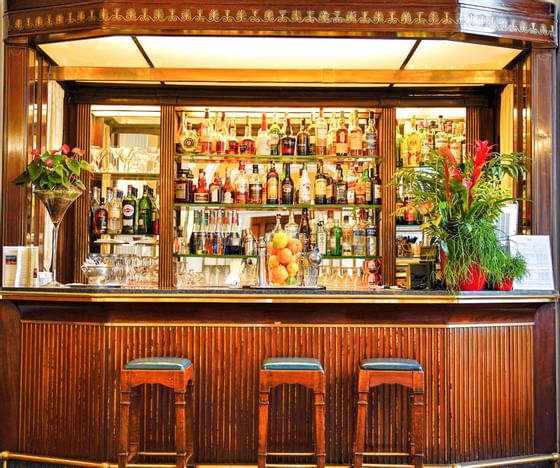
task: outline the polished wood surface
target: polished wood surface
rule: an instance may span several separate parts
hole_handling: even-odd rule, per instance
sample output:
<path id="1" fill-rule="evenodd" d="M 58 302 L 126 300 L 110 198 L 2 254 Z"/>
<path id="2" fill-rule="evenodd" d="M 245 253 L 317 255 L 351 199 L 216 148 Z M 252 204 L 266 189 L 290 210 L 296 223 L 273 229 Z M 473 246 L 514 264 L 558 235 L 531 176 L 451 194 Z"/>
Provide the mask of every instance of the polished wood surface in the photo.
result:
<path id="1" fill-rule="evenodd" d="M 138 357 L 163 355 L 189 357 L 195 366 L 195 445 L 198 463 L 255 463 L 257 452 L 258 370 L 266 356 L 315 356 L 324 364 L 326 379 L 326 429 L 327 464 L 347 464 L 351 461 L 358 363 L 365 357 L 401 357 L 419 360 L 425 371 L 426 386 L 425 461 L 429 464 L 447 464 L 472 460 L 504 457 L 554 451 L 554 436 L 541 437 L 546 433 L 555 434 L 554 329 L 554 307 L 528 303 L 463 305 L 415 304 L 340 304 L 335 307 L 299 305 L 288 308 L 281 304 L 206 303 L 136 303 L 132 308 L 126 303 L 86 304 L 46 302 L 20 302 L 16 308 L 9 302 L 1 302 L 2 317 L 11 316 L 12 328 L 21 318 L 21 334 L 14 333 L 10 362 L 18 369 L 9 382 L 0 379 L 0 396 L 11 395 L 7 387 L 21 381 L 21 400 L 8 399 L 16 410 L 2 399 L 0 416 L 17 434 L 17 451 L 92 460 L 117 460 L 118 375 L 125 362 Z M 312 433 L 303 425 L 302 410 L 294 411 L 293 403 L 307 399 L 303 389 L 274 393 L 281 405 L 272 412 L 270 450 L 278 451 L 282 446 L 309 447 Z M 381 408 L 395 403 L 396 426 L 378 412 L 369 427 L 376 427 L 376 441 L 405 452 L 410 421 L 406 413 L 407 393 L 398 388 L 382 387 L 373 393 Z M 149 449 L 160 445 L 173 448 L 172 399 L 164 391 L 150 395 L 152 416 L 143 433 Z M 21 346 L 21 365 L 17 365 L 17 346 Z"/>
<path id="2" fill-rule="evenodd" d="M 383 259 L 382 270 L 382 275 L 384 284 L 395 284 L 396 272 L 395 259 L 396 261 L 396 249 L 394 243 L 388 240 L 396 238 L 396 223 L 395 218 L 392 214 L 396 209 L 396 188 L 389 183 L 393 179 L 396 169 L 396 109 L 393 107 L 384 107 L 381 112 L 381 116 L 379 120 L 378 129 L 379 133 L 381 162 L 379 168 L 382 185 L 382 208 L 380 211 L 381 216 L 378 220 L 380 229 L 378 249 Z"/>

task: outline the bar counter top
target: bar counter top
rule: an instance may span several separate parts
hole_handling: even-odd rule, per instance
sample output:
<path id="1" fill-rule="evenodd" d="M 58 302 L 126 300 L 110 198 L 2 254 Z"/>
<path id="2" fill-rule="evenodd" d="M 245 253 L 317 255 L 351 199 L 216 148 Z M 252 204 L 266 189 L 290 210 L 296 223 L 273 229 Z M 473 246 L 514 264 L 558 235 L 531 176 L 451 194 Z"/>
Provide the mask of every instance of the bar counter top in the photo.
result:
<path id="1" fill-rule="evenodd" d="M 229 302 L 256 303 L 340 303 L 389 304 L 393 303 L 414 304 L 437 303 L 441 304 L 512 303 L 544 303 L 557 302 L 560 296 L 558 291 L 515 290 L 510 292 L 492 291 L 471 291 L 451 292 L 443 290 L 423 290 L 381 289 L 369 291 L 333 290 L 302 288 L 216 288 L 174 289 L 130 289 L 110 287 L 92 287 L 84 285 L 63 289 L 31 288 L 0 288 L 0 299 L 14 301 L 80 302 L 84 303 L 123 302 Z"/>

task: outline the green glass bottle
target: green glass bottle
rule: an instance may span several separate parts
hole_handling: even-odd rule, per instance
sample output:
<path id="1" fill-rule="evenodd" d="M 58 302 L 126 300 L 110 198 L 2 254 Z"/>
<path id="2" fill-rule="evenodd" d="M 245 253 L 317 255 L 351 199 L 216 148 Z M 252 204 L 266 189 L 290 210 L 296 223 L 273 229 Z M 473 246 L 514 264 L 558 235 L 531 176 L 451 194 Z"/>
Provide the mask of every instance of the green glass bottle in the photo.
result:
<path id="1" fill-rule="evenodd" d="M 331 233 L 329 240 L 329 254 L 332 256 L 342 256 L 342 229 L 337 218 L 333 227 Z"/>
<path id="2" fill-rule="evenodd" d="M 138 227 L 137 232 L 140 234 L 152 234 L 152 203 L 149 194 L 149 189 L 148 185 L 144 185 L 143 191 L 143 195 L 139 202 L 138 207 Z"/>

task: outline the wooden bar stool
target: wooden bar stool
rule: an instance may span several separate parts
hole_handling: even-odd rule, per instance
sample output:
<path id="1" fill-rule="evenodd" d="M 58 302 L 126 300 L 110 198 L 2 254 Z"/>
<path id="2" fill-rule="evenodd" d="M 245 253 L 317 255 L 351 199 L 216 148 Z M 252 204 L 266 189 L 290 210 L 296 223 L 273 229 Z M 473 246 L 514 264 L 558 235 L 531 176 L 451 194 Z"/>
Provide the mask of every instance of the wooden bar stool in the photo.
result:
<path id="1" fill-rule="evenodd" d="M 417 468 L 423 468 L 423 453 L 425 433 L 424 388 L 424 373 L 422 367 L 417 361 L 409 359 L 385 358 L 364 359 L 360 364 L 358 383 L 358 391 L 357 414 L 353 452 L 353 460 L 354 468 L 362 468 L 362 466 L 374 466 L 379 467 L 396 465 L 389 465 L 369 463 L 363 463 L 363 456 L 409 456 L 409 465 L 401 465 Z M 365 452 L 365 441 L 366 419 L 368 411 L 368 398 L 371 388 L 384 384 L 398 384 L 411 389 L 410 400 L 411 428 L 409 436 L 409 453 L 381 452 Z"/>
<path id="2" fill-rule="evenodd" d="M 260 393 L 259 412 L 258 466 L 260 468 L 279 466 L 286 466 L 286 464 L 278 465 L 265 463 L 267 455 L 276 456 L 294 456 L 315 455 L 317 468 L 324 468 L 326 455 L 325 450 L 325 376 L 323 368 L 319 360 L 311 358 L 269 358 L 264 361 L 259 373 L 259 389 Z M 267 452 L 269 404 L 270 391 L 274 387 L 282 384 L 299 384 L 312 389 L 314 396 L 315 435 L 314 452 L 307 453 L 285 452 Z M 298 467 L 316 465 L 297 465 Z"/>
<path id="3" fill-rule="evenodd" d="M 152 456 L 165 456 L 174 455 L 176 459 L 176 468 L 185 468 L 190 459 L 191 464 L 194 452 L 193 443 L 193 367 L 191 361 L 183 358 L 153 357 L 132 360 L 125 365 L 120 375 L 120 402 L 118 467 L 126 468 L 128 463 L 137 456 L 147 455 Z M 139 405 L 140 387 L 144 384 L 158 384 L 174 390 L 175 412 L 175 452 L 139 452 L 140 430 L 140 409 Z M 135 463 L 134 467 L 143 465 Z M 144 465 L 154 466 L 154 463 Z"/>

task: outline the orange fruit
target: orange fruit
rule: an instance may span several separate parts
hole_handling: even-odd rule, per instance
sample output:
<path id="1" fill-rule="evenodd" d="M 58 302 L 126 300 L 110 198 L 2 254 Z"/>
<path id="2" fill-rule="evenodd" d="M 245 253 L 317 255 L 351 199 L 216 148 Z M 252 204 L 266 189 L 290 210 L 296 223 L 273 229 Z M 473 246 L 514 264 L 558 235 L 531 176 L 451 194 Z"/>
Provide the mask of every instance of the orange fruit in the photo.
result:
<path id="1" fill-rule="evenodd" d="M 303 247 L 302 242 L 298 239 L 293 238 L 295 239 L 290 239 L 289 244 L 288 242 L 288 247 L 294 255 L 299 253 L 302 251 Z"/>
<path id="2" fill-rule="evenodd" d="M 288 272 L 285 266 L 283 265 L 278 265 L 274 267 L 273 267 L 270 272 L 270 278 L 273 284 L 281 285 L 285 283 L 288 278 Z"/>
<path id="3" fill-rule="evenodd" d="M 280 263 L 279 259 L 277 255 L 270 255 L 268 258 L 268 264 L 269 268 L 273 268 L 279 265 Z"/>
<path id="4" fill-rule="evenodd" d="M 292 262 L 288 264 L 286 268 L 290 277 L 296 276 L 299 270 L 299 266 L 296 262 Z"/>
<path id="5" fill-rule="evenodd" d="M 267 245 L 267 253 L 270 255 L 276 255 L 277 251 L 278 250 L 274 248 L 271 241 Z"/>
<path id="6" fill-rule="evenodd" d="M 291 250 L 286 247 L 280 250 L 279 250 L 277 255 L 278 259 L 281 264 L 286 265 L 290 264 L 293 260 L 293 256 Z"/>

